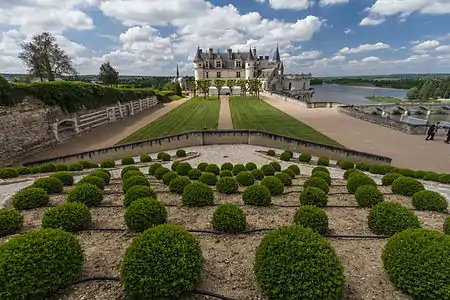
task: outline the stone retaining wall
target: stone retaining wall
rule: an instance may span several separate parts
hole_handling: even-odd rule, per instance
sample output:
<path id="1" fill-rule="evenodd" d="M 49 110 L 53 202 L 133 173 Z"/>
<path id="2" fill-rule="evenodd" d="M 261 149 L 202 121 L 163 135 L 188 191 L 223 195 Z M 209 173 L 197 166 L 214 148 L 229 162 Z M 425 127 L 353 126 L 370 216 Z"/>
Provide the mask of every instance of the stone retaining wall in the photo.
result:
<path id="1" fill-rule="evenodd" d="M 120 159 L 126 156 L 138 156 L 145 153 L 153 153 L 192 146 L 196 146 L 222 144 L 247 144 L 259 146 L 289 150 L 296 152 L 307 152 L 314 156 L 325 156 L 334 160 L 347 159 L 356 162 L 378 163 L 391 164 L 391 158 L 344 148 L 337 147 L 280 135 L 256 130 L 209 130 L 205 131 L 196 131 L 157 138 L 126 144 L 79 153 L 39 161 L 29 162 L 24 165 L 28 166 L 37 165 L 47 162 L 60 163 L 73 163 L 83 159 L 91 160 L 98 163 L 107 158 Z"/>

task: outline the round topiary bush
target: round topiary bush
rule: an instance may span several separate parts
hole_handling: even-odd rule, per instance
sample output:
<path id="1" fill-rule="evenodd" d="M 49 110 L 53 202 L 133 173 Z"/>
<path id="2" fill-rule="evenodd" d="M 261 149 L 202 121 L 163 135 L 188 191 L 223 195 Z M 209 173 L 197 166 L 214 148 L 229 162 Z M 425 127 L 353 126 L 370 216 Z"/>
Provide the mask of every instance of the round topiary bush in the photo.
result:
<path id="1" fill-rule="evenodd" d="M 235 176 L 241 172 L 243 172 L 247 171 L 246 167 L 242 164 L 236 164 L 236 166 L 235 164 L 233 168 L 232 172 L 233 170 L 233 175 L 235 175 Z"/>
<path id="2" fill-rule="evenodd" d="M 29 187 L 21 190 L 15 194 L 12 198 L 12 206 L 19 210 L 27 210 L 41 207 L 46 206 L 49 202 L 49 197 L 45 189 L 41 188 Z"/>
<path id="3" fill-rule="evenodd" d="M 286 186 L 292 186 L 292 180 L 291 176 L 285 173 L 281 172 L 276 174 L 275 173 L 275 177 L 279 179 L 285 187 Z"/>
<path id="4" fill-rule="evenodd" d="M 42 229 L 44 230 L 30 231 L 12 238 L 1 246 L 0 257 L 0 274 L 2 274 L 0 281 L 0 299 L 42 299 L 68 286 L 82 274 L 84 260 L 82 248 L 74 235 L 59 229 Z"/>
<path id="5" fill-rule="evenodd" d="M 166 153 L 164 152 L 159 152 L 157 155 L 157 159 L 161 160 L 163 155 Z"/>
<path id="6" fill-rule="evenodd" d="M 142 154 L 140 157 L 140 162 L 142 163 L 151 162 L 152 160 L 151 156 L 148 154 Z"/>
<path id="7" fill-rule="evenodd" d="M 233 164 L 228 162 L 227 162 L 223 164 L 222 163 L 220 170 L 222 171 L 227 170 L 232 171 L 233 169 Z"/>
<path id="8" fill-rule="evenodd" d="M 112 159 L 106 159 L 102 161 L 100 165 L 101 168 L 114 168 L 115 166 L 115 161 Z"/>
<path id="9" fill-rule="evenodd" d="M 342 266 L 337 255 L 329 242 L 324 238 L 310 229 L 297 226 L 283 227 L 270 231 L 262 240 L 256 251 L 254 270 L 255 277 L 263 292 L 271 299 L 343 299 L 345 279 Z"/>
<path id="10" fill-rule="evenodd" d="M 261 182 L 261 185 L 266 186 L 269 190 L 272 196 L 279 195 L 283 193 L 284 191 L 284 186 L 281 180 L 274 176 L 267 176 L 269 177 L 265 177 Z"/>
<path id="11" fill-rule="evenodd" d="M 58 171 L 67 171 L 69 170 L 68 165 L 64 164 L 57 164 L 55 165 L 57 170 Z M 32 171 L 31 173 L 33 173 Z"/>
<path id="12" fill-rule="evenodd" d="M 163 167 L 159 168 L 156 172 L 155 175 L 154 175 L 157 180 L 162 180 L 163 176 L 171 171 L 169 170 L 171 169 L 169 169 L 165 167 Z"/>
<path id="13" fill-rule="evenodd" d="M 154 163 L 149 166 L 149 175 L 154 176 L 156 172 L 159 168 L 163 167 L 164 166 L 160 163 Z"/>
<path id="14" fill-rule="evenodd" d="M 339 166 L 341 169 L 345 170 L 354 169 L 354 163 L 350 161 L 342 160 L 344 161 L 340 161 Z"/>
<path id="15" fill-rule="evenodd" d="M 277 153 L 273 150 L 268 150 L 267 153 L 268 156 L 275 156 L 276 154 Z"/>
<path id="16" fill-rule="evenodd" d="M 427 190 L 423 190 L 416 193 L 412 195 L 412 205 L 417 209 L 423 210 L 438 211 L 443 211 L 447 210 L 448 206 L 448 202 L 447 202 L 446 198 L 439 193 L 434 191 Z"/>
<path id="17" fill-rule="evenodd" d="M 245 189 L 243 194 L 242 196 L 243 200 L 246 205 L 265 206 L 269 206 L 271 203 L 271 194 L 269 189 L 264 185 L 259 184 L 255 184 Z"/>
<path id="18" fill-rule="evenodd" d="M 251 171 L 252 175 L 254 176 L 255 180 L 262 180 L 264 178 L 264 174 L 262 170 L 259 169 L 255 169 Z"/>
<path id="19" fill-rule="evenodd" d="M 291 165 L 287 168 L 293 171 L 295 175 L 300 175 L 301 172 L 299 167 L 296 165 Z"/>
<path id="20" fill-rule="evenodd" d="M 266 164 L 268 165 L 263 165 L 261 168 L 261 170 L 265 176 L 273 176 L 275 174 L 275 170 L 272 165 Z"/>
<path id="21" fill-rule="evenodd" d="M 189 171 L 193 168 L 191 166 L 190 164 L 186 162 L 182 162 L 181 164 L 180 162 L 176 168 L 176 172 L 179 173 L 177 174 L 183 176 L 187 176 Z"/>
<path id="22" fill-rule="evenodd" d="M 424 180 L 437 181 L 439 181 L 439 178 L 440 174 L 433 172 L 427 172 L 423 177 Z"/>
<path id="23" fill-rule="evenodd" d="M 319 157 L 317 163 L 317 165 L 325 166 L 329 166 L 330 163 L 329 158 L 325 157 Z"/>
<path id="24" fill-rule="evenodd" d="M 90 211 L 88 207 L 84 203 L 76 202 L 67 202 L 51 208 L 46 211 L 45 212 L 42 218 L 42 228 L 58 228 L 70 232 L 75 232 L 89 228 L 92 226 L 92 219 Z"/>
<path id="25" fill-rule="evenodd" d="M 370 165 L 369 164 L 360 162 L 361 163 L 356 163 L 355 168 L 362 171 L 369 171 L 370 167 Z"/>
<path id="26" fill-rule="evenodd" d="M 0 209 L 0 237 L 6 235 L 13 234 L 19 231 L 23 224 L 24 218 L 22 214 L 18 211 L 13 209 Z"/>
<path id="27" fill-rule="evenodd" d="M 425 189 L 424 185 L 419 181 L 416 179 L 403 176 L 401 176 L 394 180 L 391 187 L 392 192 L 397 195 L 409 196 L 409 197 L 416 193 Z"/>
<path id="28" fill-rule="evenodd" d="M 237 182 L 242 186 L 249 186 L 254 184 L 255 183 L 255 179 L 252 173 L 248 171 L 245 171 L 238 173 L 235 178 L 236 178 Z"/>
<path id="29" fill-rule="evenodd" d="M 238 183 L 235 178 L 231 177 L 221 177 L 218 181 L 216 185 L 217 191 L 221 192 L 222 193 L 229 194 L 236 193 L 238 190 Z"/>
<path id="30" fill-rule="evenodd" d="M 345 171 L 343 175 L 343 177 L 346 181 L 348 179 L 349 175 L 355 172 L 357 172 L 362 173 L 360 172 L 356 169 L 349 169 Z"/>
<path id="31" fill-rule="evenodd" d="M 99 189 L 104 190 L 105 186 L 105 183 L 101 177 L 89 175 L 87 176 L 82 178 L 82 179 L 78 181 L 77 185 L 82 185 L 80 184 L 88 183 L 94 185 L 99 188 Z"/>
<path id="32" fill-rule="evenodd" d="M 141 232 L 149 228 L 165 223 L 167 218 L 167 213 L 165 207 L 163 203 L 155 199 L 151 198 L 141 198 L 134 201 L 127 207 L 124 214 L 124 218 L 126 226 L 133 232 Z"/>
<path id="33" fill-rule="evenodd" d="M 247 163 L 246 163 L 245 167 L 248 171 L 252 171 L 256 169 L 257 169 L 257 165 L 253 162 L 249 162 Z"/>
<path id="34" fill-rule="evenodd" d="M 413 178 L 415 173 L 416 172 L 410 169 L 401 168 L 396 171 L 396 172 L 406 177 L 410 177 Z"/>
<path id="35" fill-rule="evenodd" d="M 332 181 L 330 174 L 325 172 L 319 171 L 317 171 L 312 174 L 310 178 L 314 178 L 316 177 L 321 178 L 329 185 L 331 185 L 331 181 Z"/>
<path id="36" fill-rule="evenodd" d="M 175 161 L 171 164 L 171 170 L 176 172 L 176 170 L 178 166 L 180 163 L 181 162 Z"/>
<path id="37" fill-rule="evenodd" d="M 191 183 L 191 182 L 188 177 L 184 176 L 179 176 L 170 182 L 169 187 L 170 192 L 173 192 L 178 194 L 182 194 L 184 190 L 185 187 Z"/>
<path id="38" fill-rule="evenodd" d="M 358 187 L 355 193 L 355 198 L 359 206 L 364 207 L 372 207 L 379 203 L 383 202 L 384 200 L 384 196 L 382 192 L 375 186 L 371 185 L 365 185 Z"/>
<path id="39" fill-rule="evenodd" d="M 387 171 L 384 165 L 376 164 L 371 164 L 373 165 L 369 165 L 369 169 L 368 171 L 373 174 L 385 175 L 387 172 Z"/>
<path id="40" fill-rule="evenodd" d="M 228 177 L 233 177 L 233 175 L 232 171 L 228 170 L 224 170 L 220 172 L 220 176 L 221 178 Z"/>
<path id="41" fill-rule="evenodd" d="M 56 166 L 52 163 L 45 163 L 39 166 L 41 174 L 42 173 L 46 173 L 55 172 L 57 171 Z"/>
<path id="42" fill-rule="evenodd" d="M 269 163 L 270 167 L 271 165 L 275 171 L 276 172 L 280 172 L 281 170 L 281 165 L 277 162 L 273 161 Z"/>
<path id="43" fill-rule="evenodd" d="M 109 185 L 111 176 L 109 172 L 103 169 L 98 169 L 88 174 L 91 176 L 96 176 L 102 179 L 105 185 Z"/>
<path id="44" fill-rule="evenodd" d="M 324 172 L 328 174 L 330 174 L 330 173 L 329 169 L 324 166 L 318 166 L 312 169 L 314 170 L 311 171 L 311 175 L 312 175 L 317 172 Z"/>
<path id="45" fill-rule="evenodd" d="M 209 205 L 213 203 L 214 199 L 214 195 L 213 191 L 211 187 L 201 182 L 193 182 L 186 186 L 183 191 L 181 201 L 182 199 L 183 204 L 190 206 L 195 206 L 199 207 Z"/>
<path id="46" fill-rule="evenodd" d="M 321 207 L 327 205 L 328 196 L 326 192 L 321 189 L 320 188 L 311 186 L 312 187 L 308 187 L 304 188 L 300 195 L 300 204 L 303 205 L 313 205 Z"/>
<path id="47" fill-rule="evenodd" d="M 149 229 L 134 238 L 129 248 L 126 250 L 121 268 L 121 276 L 125 293 L 129 299 L 178 299 L 183 295 L 195 289 L 200 280 L 201 273 L 203 266 L 203 259 L 200 245 L 196 238 L 186 230 L 178 226 L 163 224 Z"/>
<path id="48" fill-rule="evenodd" d="M 121 177 L 123 180 L 124 175 L 129 172 L 132 171 L 137 171 L 142 173 L 138 167 L 134 166 L 126 166 L 128 167 L 124 167 L 121 171 Z"/>
<path id="49" fill-rule="evenodd" d="M 36 174 L 40 172 L 39 167 L 35 166 L 36 167 L 33 167 L 29 170 L 31 170 L 31 174 Z M 2 175 L 1 174 L 3 169 L 0 169 L 0 179 Z M 67 169 L 68 171 L 68 166 Z"/>
<path id="50" fill-rule="evenodd" d="M 445 222 L 444 220 L 443 230 L 446 235 L 450 235 L 450 217 L 446 217 Z"/>
<path id="51" fill-rule="evenodd" d="M 121 164 L 124 165 L 131 165 L 135 163 L 135 162 L 133 157 L 124 157 L 123 159 L 122 157 Z"/>
<path id="52" fill-rule="evenodd" d="M 377 186 L 374 180 L 364 174 L 360 173 L 360 174 L 355 172 L 355 173 L 350 174 L 352 175 L 348 177 L 347 184 L 347 189 L 349 193 L 354 194 L 359 186 L 370 185 Z"/>
<path id="53" fill-rule="evenodd" d="M 402 176 L 401 174 L 395 173 L 388 173 L 382 177 L 382 185 L 385 186 L 391 186 L 393 182 L 393 181 Z"/>
<path id="54" fill-rule="evenodd" d="M 280 160 L 286 161 L 290 161 L 290 160 L 292 157 L 289 152 L 288 152 L 284 151 L 286 152 L 281 153 L 280 158 Z"/>
<path id="55" fill-rule="evenodd" d="M 151 187 L 147 186 L 136 185 L 129 188 L 125 194 L 124 201 L 124 207 L 126 207 L 130 206 L 133 201 L 143 198 L 152 198 L 157 199 L 157 195 Z"/>
<path id="56" fill-rule="evenodd" d="M 368 217 L 368 223 L 369 227 L 375 234 L 386 235 L 391 236 L 408 228 L 420 228 L 420 223 L 418 217 L 414 213 L 414 212 L 399 203 L 389 202 L 381 202 L 373 207 L 369 212 Z"/>
<path id="57" fill-rule="evenodd" d="M 320 189 L 326 193 L 327 195 L 329 191 L 329 186 L 327 182 L 322 178 L 318 177 L 310 177 L 305 181 L 303 185 L 304 189 L 308 188 L 309 187 L 315 187 Z"/>
<path id="58" fill-rule="evenodd" d="M 19 175 L 24 175 L 31 174 L 31 170 L 29 168 L 25 167 L 17 167 L 16 169 Z M 57 169 L 59 172 L 58 168 Z"/>
<path id="59" fill-rule="evenodd" d="M 450 174 L 441 174 L 439 177 L 439 182 L 442 183 L 446 184 L 450 184 Z"/>
<path id="60" fill-rule="evenodd" d="M 205 171 L 208 166 L 208 163 L 204 162 L 200 163 L 199 163 L 197 167 L 197 168 L 203 172 Z"/>
<path id="61" fill-rule="evenodd" d="M 78 163 L 76 163 L 68 165 L 68 171 L 81 171 L 83 170 L 83 166 L 82 165 Z"/>
<path id="62" fill-rule="evenodd" d="M 328 218 L 327 214 L 323 210 L 316 206 L 312 205 L 303 205 L 296 210 L 294 217 L 294 224 L 310 228 L 314 231 L 320 234 L 325 234 L 328 230 Z"/>
<path id="63" fill-rule="evenodd" d="M 167 161 L 171 161 L 172 158 L 170 154 L 166 153 L 163 153 L 160 157 L 161 160 L 165 162 Z"/>
<path id="64" fill-rule="evenodd" d="M 220 170 L 218 166 L 215 164 L 209 164 L 206 169 L 205 172 L 212 173 L 216 175 L 219 175 L 220 174 Z"/>
<path id="65" fill-rule="evenodd" d="M 218 180 L 216 175 L 212 173 L 208 172 L 205 172 L 200 176 L 199 181 L 208 185 L 214 186 L 215 184 L 216 186 L 217 180 Z"/>
<path id="66" fill-rule="evenodd" d="M 286 174 L 290 176 L 291 179 L 295 179 L 296 176 L 294 171 L 293 170 L 288 168 L 289 169 L 285 169 L 281 171 L 281 172 Z"/>
<path id="67" fill-rule="evenodd" d="M 145 176 L 141 171 L 137 170 L 131 170 L 127 172 L 123 175 L 122 180 L 123 181 L 124 181 L 131 177 L 138 176 L 145 178 Z"/>
<path id="68" fill-rule="evenodd" d="M 95 162 L 84 160 L 79 160 L 81 161 L 77 162 L 83 166 L 83 169 L 91 169 L 100 167 L 98 165 L 98 164 L 93 163 Z"/>
<path id="69" fill-rule="evenodd" d="M 246 217 L 244 211 L 238 205 L 230 203 L 225 204 L 220 204 L 216 209 L 213 215 L 212 220 L 212 225 L 215 230 L 228 233 L 235 233 L 244 231 L 246 227 Z"/>
<path id="70" fill-rule="evenodd" d="M 145 178 L 141 176 L 133 176 L 123 181 L 123 183 L 122 187 L 124 192 L 126 193 L 128 190 L 129 189 L 134 186 L 150 186 L 149 181 Z"/>
<path id="71" fill-rule="evenodd" d="M 169 185 L 171 181 L 178 177 L 178 174 L 175 172 L 171 171 L 171 172 L 166 173 L 163 177 L 162 179 L 164 183 L 164 184 Z"/>
<path id="72" fill-rule="evenodd" d="M 180 149 L 176 151 L 176 156 L 179 157 L 186 157 L 186 153 L 184 149 Z"/>
<path id="73" fill-rule="evenodd" d="M 312 158 L 311 154 L 307 153 L 301 153 L 299 156 L 299 162 L 307 163 L 311 163 L 310 162 Z"/>
<path id="74" fill-rule="evenodd" d="M 45 189 L 44 190 L 49 194 L 53 194 L 62 193 L 63 191 L 63 183 L 58 179 L 54 177 L 47 177 L 43 178 L 40 178 L 35 181 L 34 182 L 32 186 L 32 187 Z"/>
<path id="75" fill-rule="evenodd" d="M 424 229 L 408 229 L 391 237 L 383 250 L 382 257 L 383 264 L 391 282 L 414 299 L 449 299 L 450 257 L 450 237 L 438 232 Z"/>
<path id="76" fill-rule="evenodd" d="M 103 199 L 103 191 L 94 185 L 87 183 L 85 183 L 80 185 L 76 185 L 75 188 L 68 193 L 67 200 L 69 202 L 79 202 L 83 203 L 89 207 L 93 207 L 99 205 Z"/>

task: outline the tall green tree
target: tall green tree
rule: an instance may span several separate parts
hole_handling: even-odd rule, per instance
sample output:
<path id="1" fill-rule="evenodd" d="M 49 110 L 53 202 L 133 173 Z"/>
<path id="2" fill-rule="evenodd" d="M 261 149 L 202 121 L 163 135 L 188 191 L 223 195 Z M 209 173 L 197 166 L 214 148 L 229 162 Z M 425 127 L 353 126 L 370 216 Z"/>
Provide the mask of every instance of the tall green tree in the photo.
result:
<path id="1" fill-rule="evenodd" d="M 226 85 L 226 81 L 225 80 L 216 78 L 215 80 L 214 78 L 214 86 L 217 88 L 218 92 L 218 98 L 220 98 L 222 88 Z"/>
<path id="2" fill-rule="evenodd" d="M 195 78 L 189 78 L 187 82 L 189 90 L 193 92 L 192 93 L 193 97 L 196 97 L 197 85 L 197 81 L 196 83 Z"/>
<path id="3" fill-rule="evenodd" d="M 113 86 L 113 85 L 117 86 L 119 83 L 119 72 L 109 63 L 111 62 L 106 62 L 102 64 L 100 68 L 99 79 L 105 84 Z"/>
<path id="4" fill-rule="evenodd" d="M 233 89 L 236 85 L 237 84 L 237 80 L 232 79 L 228 79 L 226 82 L 226 86 L 229 87 L 230 91 L 230 94 L 232 97 L 233 93 Z"/>
<path id="5" fill-rule="evenodd" d="M 58 45 L 54 36 L 47 32 L 42 33 L 33 36 L 30 42 L 25 42 L 20 45 L 21 49 L 18 57 L 21 59 L 28 69 L 29 74 L 39 78 L 43 81 L 45 77 L 50 81 L 56 81 L 54 79 L 63 75 L 76 73 L 74 68 L 73 68 L 71 59 Z"/>
<path id="6" fill-rule="evenodd" d="M 197 85 L 199 88 L 204 94 L 205 101 L 209 93 L 209 88 L 210 88 L 212 83 L 211 80 L 207 79 L 199 79 L 201 80 L 197 80 Z"/>
<path id="7" fill-rule="evenodd" d="M 409 90 L 408 90 L 407 94 L 407 98 L 412 100 L 417 99 L 418 99 L 419 95 L 419 89 L 416 87 L 414 87 Z"/>
<path id="8" fill-rule="evenodd" d="M 242 80 L 238 80 L 237 85 L 240 87 L 241 91 L 241 96 L 247 97 L 246 96 L 246 95 L 248 84 L 248 80 L 244 79 L 240 79 Z"/>

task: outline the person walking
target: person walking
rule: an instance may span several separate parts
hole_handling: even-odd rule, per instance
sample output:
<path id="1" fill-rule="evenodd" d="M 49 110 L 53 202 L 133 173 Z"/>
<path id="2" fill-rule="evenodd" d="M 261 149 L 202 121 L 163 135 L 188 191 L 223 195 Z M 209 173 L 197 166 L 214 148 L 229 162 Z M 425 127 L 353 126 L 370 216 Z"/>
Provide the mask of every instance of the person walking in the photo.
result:
<path id="1" fill-rule="evenodd" d="M 450 126 L 447 131 L 445 143 L 449 144 L 450 142 Z"/>
<path id="2" fill-rule="evenodd" d="M 437 131 L 437 128 L 440 123 L 439 122 L 435 122 L 437 123 L 431 125 L 428 130 L 427 132 L 427 136 L 425 140 L 434 140 L 434 137 Z"/>

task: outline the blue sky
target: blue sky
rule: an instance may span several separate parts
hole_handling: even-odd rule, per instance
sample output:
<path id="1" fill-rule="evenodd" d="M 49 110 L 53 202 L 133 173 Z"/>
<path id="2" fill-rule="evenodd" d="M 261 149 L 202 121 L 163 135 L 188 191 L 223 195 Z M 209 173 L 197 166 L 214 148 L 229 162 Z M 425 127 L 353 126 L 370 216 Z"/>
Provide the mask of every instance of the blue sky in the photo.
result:
<path id="1" fill-rule="evenodd" d="M 198 44 L 202 48 L 213 47 L 222 51 L 230 47 L 235 51 L 248 51 L 249 46 L 255 46 L 260 55 L 271 55 L 278 42 L 287 71 L 293 73 L 310 72 L 318 76 L 356 75 L 400 73 L 449 72 L 450 58 L 450 0 L 210 0 L 43 0 L 1 0 L 0 5 L 0 72 L 26 72 L 23 66 L 17 58 L 20 43 L 43 30 L 53 32 L 61 46 L 68 52 L 80 74 L 96 74 L 102 61 L 110 61 L 123 75 L 173 75 L 178 62 L 184 75 L 193 75 L 191 59 Z"/>

